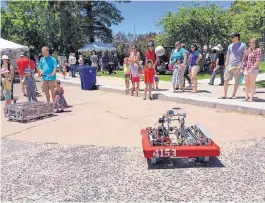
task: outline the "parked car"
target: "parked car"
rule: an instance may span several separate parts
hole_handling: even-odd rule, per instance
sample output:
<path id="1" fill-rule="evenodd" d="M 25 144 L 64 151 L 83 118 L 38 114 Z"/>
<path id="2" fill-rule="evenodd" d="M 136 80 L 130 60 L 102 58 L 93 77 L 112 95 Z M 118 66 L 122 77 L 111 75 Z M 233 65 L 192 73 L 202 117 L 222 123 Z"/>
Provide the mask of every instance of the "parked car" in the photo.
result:
<path id="1" fill-rule="evenodd" d="M 168 66 L 169 64 L 170 56 L 172 49 L 176 48 L 173 46 L 168 46 L 163 48 L 165 48 L 165 54 L 163 56 L 159 57 L 159 62 L 156 68 L 157 73 L 160 74 L 172 74 L 172 72 L 173 71 L 169 70 Z"/>

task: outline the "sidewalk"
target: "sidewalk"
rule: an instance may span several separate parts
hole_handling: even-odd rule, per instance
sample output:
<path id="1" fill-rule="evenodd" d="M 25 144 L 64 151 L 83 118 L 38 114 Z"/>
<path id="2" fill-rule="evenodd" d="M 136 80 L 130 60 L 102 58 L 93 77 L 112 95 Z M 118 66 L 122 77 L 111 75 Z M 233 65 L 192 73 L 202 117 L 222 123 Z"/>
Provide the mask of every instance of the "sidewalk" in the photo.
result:
<path id="1" fill-rule="evenodd" d="M 158 99 L 166 101 L 175 101 L 181 103 L 185 103 L 194 105 L 203 106 L 214 108 L 244 112 L 252 114 L 261 115 L 265 115 L 265 88 L 258 88 L 253 102 L 243 102 L 244 94 L 243 87 L 245 86 L 240 86 L 237 93 L 238 99 L 230 99 L 222 100 L 217 98 L 223 95 L 223 86 L 218 86 L 219 83 L 216 79 L 215 86 L 210 86 L 204 82 L 207 80 L 199 80 L 198 83 L 198 94 L 191 93 L 191 90 L 187 90 L 183 92 L 172 93 L 172 85 L 170 82 L 160 81 L 159 86 L 159 91 L 154 91 L 153 93 L 154 99 Z M 123 95 L 125 90 L 124 81 L 122 78 L 107 77 L 103 76 L 97 76 L 97 84 L 100 90 L 122 93 Z M 80 78 L 71 78 L 70 76 L 66 76 L 66 79 L 63 79 L 61 74 L 57 74 L 57 78 L 62 82 L 78 85 L 80 85 Z M 228 91 L 228 96 L 231 96 L 233 91 L 233 85 L 230 85 Z M 265 77 L 265 74 L 260 74 L 259 79 Z M 142 81 L 140 84 L 140 88 L 143 89 L 144 85 Z M 144 92 L 140 92 L 140 96 L 142 96 Z"/>

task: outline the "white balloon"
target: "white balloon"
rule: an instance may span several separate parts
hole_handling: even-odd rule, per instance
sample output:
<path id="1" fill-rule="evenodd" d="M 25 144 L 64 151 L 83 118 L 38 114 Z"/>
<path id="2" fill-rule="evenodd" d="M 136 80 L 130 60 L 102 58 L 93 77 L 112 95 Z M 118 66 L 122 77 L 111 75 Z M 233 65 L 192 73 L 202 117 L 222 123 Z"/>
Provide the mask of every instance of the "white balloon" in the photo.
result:
<path id="1" fill-rule="evenodd" d="M 165 54 L 165 50 L 162 46 L 158 46 L 155 48 L 155 52 L 157 56 L 161 56 Z"/>

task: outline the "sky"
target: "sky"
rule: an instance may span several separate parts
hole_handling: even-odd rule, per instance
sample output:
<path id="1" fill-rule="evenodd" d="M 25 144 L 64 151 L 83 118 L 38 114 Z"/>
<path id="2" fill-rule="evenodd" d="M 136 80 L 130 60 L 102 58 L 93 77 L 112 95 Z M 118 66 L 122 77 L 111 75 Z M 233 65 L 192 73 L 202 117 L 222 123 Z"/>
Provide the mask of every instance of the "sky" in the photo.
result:
<path id="1" fill-rule="evenodd" d="M 193 1 L 150 1 L 152 0 L 146 1 L 139 1 L 131 0 L 131 3 L 115 3 L 116 7 L 121 11 L 121 15 L 125 18 L 120 24 L 116 26 L 112 26 L 113 34 L 117 33 L 121 31 L 126 33 L 130 32 L 133 33 L 134 31 L 133 25 L 135 25 L 136 34 L 142 34 L 152 32 L 159 32 L 160 30 L 157 24 L 160 18 L 164 16 L 164 15 L 168 10 L 173 12 L 177 11 L 177 7 L 180 7 L 184 5 L 191 5 Z M 226 9 L 230 7 L 232 1 L 218 1 L 214 1 L 221 6 Z M 1 7 L 5 7 L 6 1 L 1 0 Z M 200 1 L 199 0 L 200 4 L 205 4 L 207 1 Z M 147 12 L 148 9 L 148 14 Z"/>
<path id="2" fill-rule="evenodd" d="M 193 3 L 190 1 L 132 1 L 129 3 L 115 3 L 116 7 L 120 10 L 122 15 L 125 19 L 120 24 L 116 26 L 112 26 L 113 32 L 114 34 L 120 31 L 125 32 L 129 32 L 133 33 L 134 31 L 133 25 L 135 25 L 136 34 L 142 34 L 152 32 L 158 32 L 161 30 L 156 26 L 160 18 L 164 16 L 167 11 L 171 11 L 173 12 L 177 11 L 177 7 L 184 5 L 190 5 Z M 214 1 L 219 5 L 226 9 L 230 7 L 232 1 Z M 200 4 L 205 4 L 205 1 L 200 1 Z M 152 12 L 147 12 L 147 10 Z"/>

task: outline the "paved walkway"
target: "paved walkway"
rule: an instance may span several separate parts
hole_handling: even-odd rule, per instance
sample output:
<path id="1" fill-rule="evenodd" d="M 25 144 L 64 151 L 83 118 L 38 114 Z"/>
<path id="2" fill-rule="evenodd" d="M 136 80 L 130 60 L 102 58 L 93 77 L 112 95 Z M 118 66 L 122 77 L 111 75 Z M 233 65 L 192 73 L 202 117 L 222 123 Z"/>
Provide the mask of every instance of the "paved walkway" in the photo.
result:
<path id="1" fill-rule="evenodd" d="M 222 100 L 217 98 L 223 95 L 223 87 L 218 85 L 212 86 L 205 84 L 205 80 L 201 81 L 198 81 L 198 86 L 199 92 L 196 94 L 192 93 L 191 90 L 188 90 L 183 93 L 183 92 L 172 93 L 172 83 L 164 81 L 160 81 L 159 86 L 160 90 L 153 92 L 154 97 L 157 99 L 172 101 L 210 107 L 215 108 L 220 108 L 228 110 L 232 110 L 250 113 L 260 115 L 265 115 L 265 88 L 258 89 L 253 102 L 244 102 L 244 92 L 243 90 L 244 86 L 240 86 L 237 93 L 238 99 L 230 99 Z M 99 85 L 99 89 L 107 91 L 111 91 L 115 92 L 124 93 L 125 86 L 124 85 L 124 79 L 120 78 L 99 76 L 97 78 L 97 84 Z M 66 83 L 80 85 L 80 78 L 72 78 L 68 76 L 64 80 L 61 74 L 58 74 L 58 79 Z M 233 89 L 233 85 L 230 85 L 228 91 L 228 95 L 232 95 Z M 262 79 L 265 77 L 265 73 L 258 77 Z M 139 85 L 143 88 L 144 86 L 143 82 Z M 217 80 L 215 84 L 220 84 Z"/>
<path id="2" fill-rule="evenodd" d="M 265 80 L 265 73 L 261 73 L 263 74 L 259 74 L 257 78 L 257 81 L 260 81 Z M 209 79 L 201 79 L 203 80 L 199 80 L 200 84 L 207 84 L 209 83 Z M 215 84 L 220 84 L 221 82 L 219 75 L 215 78 Z M 235 80 L 233 79 L 234 80 L 230 81 L 230 84 L 235 84 Z M 242 83 L 244 84 L 244 79 Z"/>
<path id="3" fill-rule="evenodd" d="M 78 86 L 63 84 L 66 101 L 72 106 L 67 112 L 55 114 L 54 116 L 27 123 L 10 122 L 5 119 L 1 111 L 1 129 L 1 202 L 103 202 L 175 202 L 176 200 L 186 202 L 191 201 L 195 202 L 214 201 L 260 202 L 264 201 L 265 180 L 264 171 L 265 166 L 264 153 L 265 142 L 264 133 L 261 129 L 265 122 L 265 117 L 239 113 L 167 101 L 145 101 L 141 98 L 127 96 L 111 92 L 100 91 L 82 91 Z M 156 167 L 152 167 L 143 156 L 141 141 L 140 130 L 148 126 L 154 126 L 160 116 L 170 109 L 187 114 L 186 124 L 190 125 L 199 122 L 211 135 L 213 139 L 221 148 L 221 155 L 217 158 L 212 158 L 207 166 L 188 159 L 173 159 L 173 167 L 168 167 L 165 161 Z M 14 89 L 15 95 L 19 96 L 19 103 L 27 100 L 21 94 L 20 85 L 15 83 Z M 43 93 L 38 100 L 45 100 Z"/>

